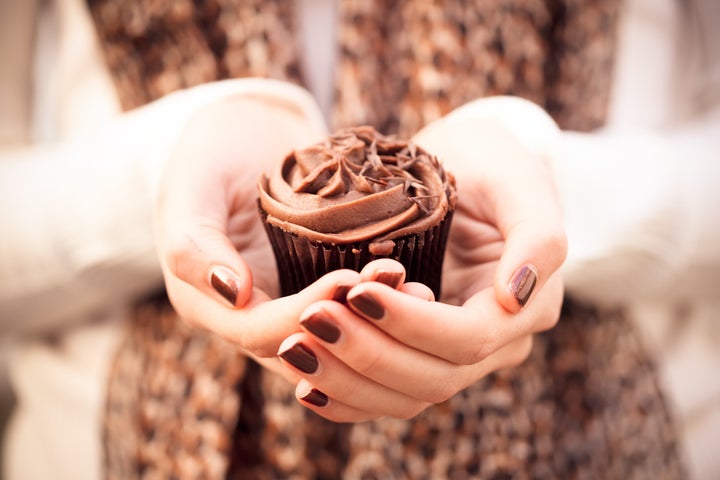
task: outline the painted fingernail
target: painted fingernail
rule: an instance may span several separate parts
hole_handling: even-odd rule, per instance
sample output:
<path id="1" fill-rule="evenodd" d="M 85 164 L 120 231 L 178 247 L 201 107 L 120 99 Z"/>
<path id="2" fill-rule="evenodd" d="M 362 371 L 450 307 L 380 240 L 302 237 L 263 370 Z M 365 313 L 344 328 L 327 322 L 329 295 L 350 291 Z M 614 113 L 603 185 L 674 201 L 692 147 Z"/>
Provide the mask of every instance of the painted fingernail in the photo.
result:
<path id="1" fill-rule="evenodd" d="M 312 388 L 307 394 L 301 397 L 301 401 L 302 400 L 311 404 L 319 407 L 323 407 L 327 405 L 329 401 L 328 397 L 322 392 L 314 388 Z"/>
<path id="2" fill-rule="evenodd" d="M 364 292 L 348 298 L 348 303 L 356 310 L 365 316 L 375 320 L 379 320 L 383 318 L 385 312 L 383 307 L 377 299 L 368 292 Z"/>
<path id="3" fill-rule="evenodd" d="M 329 343 L 335 343 L 339 339 L 341 332 L 335 323 L 329 318 L 327 314 L 321 311 L 319 311 L 312 314 L 308 317 L 300 321 L 300 324 L 311 333 L 317 337 Z"/>
<path id="4" fill-rule="evenodd" d="M 343 284 L 337 286 L 335 290 L 331 299 L 334 301 L 341 303 L 345 303 L 346 301 L 348 292 L 351 290 L 352 286 L 350 285 L 341 285 Z"/>
<path id="5" fill-rule="evenodd" d="M 537 274 L 534 267 L 530 265 L 524 265 L 515 272 L 508 284 L 509 288 L 521 307 L 525 306 L 529 299 L 533 291 L 537 281 Z"/>
<path id="6" fill-rule="evenodd" d="M 235 306 L 239 292 L 239 285 L 240 281 L 236 274 L 231 270 L 222 266 L 212 268 L 210 282 L 213 288 L 222 296 L 231 303 L 231 305 Z"/>
<path id="7" fill-rule="evenodd" d="M 314 373 L 317 371 L 319 364 L 316 356 L 308 347 L 301 343 L 297 343 L 288 349 L 279 353 L 280 357 L 301 371 L 310 374 Z"/>
<path id="8" fill-rule="evenodd" d="M 389 286 L 394 289 L 398 288 L 402 280 L 403 274 L 399 272 L 392 272 L 380 270 L 375 277 L 375 281 Z"/>

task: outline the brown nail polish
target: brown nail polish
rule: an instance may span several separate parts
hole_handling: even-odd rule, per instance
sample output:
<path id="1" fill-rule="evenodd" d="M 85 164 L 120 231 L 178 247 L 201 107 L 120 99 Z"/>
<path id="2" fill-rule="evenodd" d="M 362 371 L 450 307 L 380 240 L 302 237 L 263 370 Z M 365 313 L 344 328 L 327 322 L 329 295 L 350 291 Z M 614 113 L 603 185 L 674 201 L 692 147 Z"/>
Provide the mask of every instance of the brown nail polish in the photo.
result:
<path id="1" fill-rule="evenodd" d="M 311 333 L 315 336 L 329 343 L 335 343 L 339 339 L 341 332 L 337 325 L 331 321 L 327 314 L 321 311 L 319 311 L 300 321 L 300 324 Z"/>
<path id="2" fill-rule="evenodd" d="M 522 308 L 524 307 L 528 301 L 533 291 L 537 281 L 537 274 L 533 266 L 528 265 L 524 265 L 515 272 L 508 285 L 512 293 Z"/>
<path id="3" fill-rule="evenodd" d="M 235 273 L 226 267 L 218 266 L 213 269 L 211 274 L 210 283 L 214 289 L 234 306 L 235 306 L 239 292 L 239 280 Z"/>
<path id="4" fill-rule="evenodd" d="M 301 343 L 297 343 L 288 349 L 278 354 L 280 357 L 298 369 L 306 373 L 311 374 L 317 371 L 319 364 L 316 356 L 308 347 Z"/>
<path id="5" fill-rule="evenodd" d="M 334 301 L 341 303 L 345 303 L 346 301 L 348 292 L 351 290 L 352 286 L 348 285 L 338 285 L 335 290 L 331 299 Z"/>
<path id="6" fill-rule="evenodd" d="M 389 286 L 394 289 L 397 289 L 400 285 L 403 275 L 402 273 L 398 272 L 390 272 L 380 270 L 382 271 L 378 271 L 376 276 L 375 281 Z"/>
<path id="7" fill-rule="evenodd" d="M 380 320 L 384 316 L 385 312 L 383 307 L 378 300 L 369 293 L 364 292 L 347 299 L 351 307 L 363 315 L 374 320 Z"/>
<path id="8" fill-rule="evenodd" d="M 321 407 L 327 405 L 329 400 L 327 396 L 322 392 L 314 388 L 312 388 L 305 396 L 301 397 L 301 401 L 302 400 L 316 406 Z"/>

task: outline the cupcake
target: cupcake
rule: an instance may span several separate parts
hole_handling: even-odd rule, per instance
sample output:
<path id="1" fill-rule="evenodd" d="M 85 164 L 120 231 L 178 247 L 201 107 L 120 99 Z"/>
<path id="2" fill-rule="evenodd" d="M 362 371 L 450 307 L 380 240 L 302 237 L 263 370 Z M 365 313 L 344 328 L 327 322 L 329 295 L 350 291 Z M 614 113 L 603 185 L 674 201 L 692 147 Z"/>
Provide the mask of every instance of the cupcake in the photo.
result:
<path id="1" fill-rule="evenodd" d="M 367 263 L 380 258 L 395 259 L 405 266 L 407 281 L 422 282 L 432 289 L 439 299 L 444 252 L 456 199 L 455 181 L 452 175 L 445 171 L 436 157 L 411 143 L 381 134 L 371 127 L 364 126 L 339 131 L 318 144 L 290 153 L 273 173 L 261 177 L 258 184 L 260 214 L 275 255 L 282 296 L 296 293 L 330 271 L 346 268 L 360 271 Z"/>

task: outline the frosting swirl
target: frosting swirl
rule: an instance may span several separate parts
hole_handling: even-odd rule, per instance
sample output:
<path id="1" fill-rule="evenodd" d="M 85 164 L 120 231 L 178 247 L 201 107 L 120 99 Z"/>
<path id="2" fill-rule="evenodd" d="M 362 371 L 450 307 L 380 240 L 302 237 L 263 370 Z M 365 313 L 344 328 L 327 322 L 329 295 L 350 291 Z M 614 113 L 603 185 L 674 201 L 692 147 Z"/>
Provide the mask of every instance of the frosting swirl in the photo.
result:
<path id="1" fill-rule="evenodd" d="M 262 177 L 258 184 L 260 205 L 267 215 L 267 222 L 287 231 L 314 241 L 336 244 L 347 244 L 369 240 L 379 249 L 392 248 L 392 239 L 412 233 L 424 231 L 439 223 L 454 206 L 455 200 L 454 178 L 445 172 L 437 158 L 411 143 L 381 135 L 371 127 L 364 126 L 339 131 L 322 142 L 289 154 L 272 175 Z"/>

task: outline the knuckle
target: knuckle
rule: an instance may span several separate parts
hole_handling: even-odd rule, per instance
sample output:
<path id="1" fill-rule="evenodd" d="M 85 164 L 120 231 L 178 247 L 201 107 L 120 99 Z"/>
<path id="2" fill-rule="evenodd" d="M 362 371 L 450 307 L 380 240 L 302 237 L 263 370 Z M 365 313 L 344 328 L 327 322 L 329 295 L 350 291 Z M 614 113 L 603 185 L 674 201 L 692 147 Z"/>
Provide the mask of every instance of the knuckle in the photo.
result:
<path id="1" fill-rule="evenodd" d="M 467 366 L 474 365 L 483 361 L 489 357 L 495 350 L 495 342 L 490 339 L 485 339 L 476 343 L 476 349 L 462 353 L 459 359 L 458 364 Z"/>
<path id="2" fill-rule="evenodd" d="M 513 367 L 519 366 L 527 360 L 532 350 L 533 344 L 533 335 L 528 335 L 519 341 L 511 356 L 510 357 L 508 366 Z"/>
<path id="3" fill-rule="evenodd" d="M 368 349 L 363 354 L 359 356 L 355 368 L 359 373 L 365 376 L 372 376 L 372 373 L 383 366 L 384 362 L 384 355 L 381 349 Z"/>
<path id="4" fill-rule="evenodd" d="M 186 280 L 191 277 L 193 270 L 193 259 L 196 255 L 198 250 L 197 244 L 188 236 L 183 236 L 170 243 L 165 255 L 165 260 L 168 268 L 172 274 L 181 279 Z"/>
<path id="5" fill-rule="evenodd" d="M 418 402 L 417 404 L 410 407 L 406 408 L 391 416 L 397 419 L 404 420 L 410 420 L 414 418 L 424 411 L 430 404 Z"/>
<path id="6" fill-rule="evenodd" d="M 273 358 L 277 356 L 277 352 L 279 345 L 270 344 L 257 336 L 245 334 L 230 340 L 241 347 L 244 351 L 259 358 Z"/>
<path id="7" fill-rule="evenodd" d="M 457 393 L 457 389 L 453 380 L 449 379 L 448 381 L 441 382 L 434 386 L 428 393 L 424 400 L 432 404 L 439 404 L 445 402 Z"/>
<path id="8" fill-rule="evenodd" d="M 568 251 L 568 239 L 564 229 L 559 227 L 553 230 L 548 231 L 542 241 L 543 250 L 547 252 L 553 252 L 550 254 L 554 263 L 558 265 L 562 264 L 566 259 Z"/>

